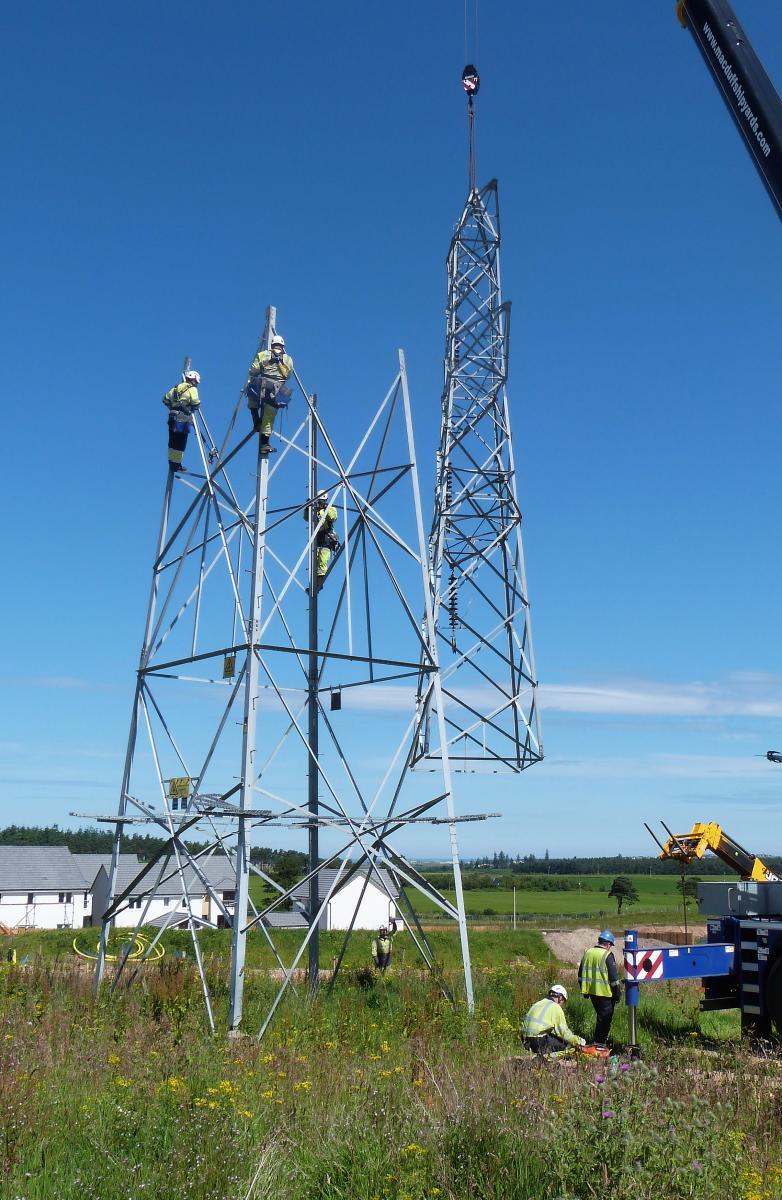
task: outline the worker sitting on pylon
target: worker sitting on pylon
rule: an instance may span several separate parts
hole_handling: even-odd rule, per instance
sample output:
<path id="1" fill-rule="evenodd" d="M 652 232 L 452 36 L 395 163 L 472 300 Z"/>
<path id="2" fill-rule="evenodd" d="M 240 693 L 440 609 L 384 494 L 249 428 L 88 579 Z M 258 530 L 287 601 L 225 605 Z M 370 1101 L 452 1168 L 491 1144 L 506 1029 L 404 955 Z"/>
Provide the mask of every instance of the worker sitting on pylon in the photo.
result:
<path id="1" fill-rule="evenodd" d="M 193 414 L 200 404 L 198 389 L 201 379 L 199 372 L 189 369 L 182 375 L 182 381 L 164 394 L 163 403 L 169 408 L 168 427 L 168 459 L 170 468 L 174 473 L 185 470 L 182 461 L 190 429 L 193 422 Z"/>
<path id="2" fill-rule="evenodd" d="M 317 591 L 321 590 L 333 551 L 339 549 L 340 543 L 334 529 L 338 514 L 336 507 L 328 505 L 328 495 L 327 491 L 320 491 L 316 499 L 315 510 L 313 518 L 313 526 L 316 531 L 317 563 Z M 303 517 L 308 520 L 309 512 L 309 505 L 305 505 Z"/>
<path id="3" fill-rule="evenodd" d="M 397 932 L 396 920 L 392 918 L 390 922 L 390 928 L 384 925 L 379 928 L 378 936 L 372 941 L 371 952 L 375 966 L 383 975 L 390 964 L 393 938 Z"/>
<path id="4" fill-rule="evenodd" d="M 556 983 L 550 987 L 547 997 L 535 1002 L 530 1008 L 523 1019 L 521 1029 L 521 1037 L 527 1048 L 542 1056 L 553 1057 L 571 1053 L 576 1049 L 586 1046 L 585 1040 L 574 1033 L 569 1029 L 563 1010 L 569 994 L 563 985 Z"/>
<path id="5" fill-rule="evenodd" d="M 268 455 L 270 451 L 270 438 L 278 408 L 286 408 L 291 391 L 285 384 L 293 371 L 293 360 L 285 351 L 285 343 L 282 335 L 275 333 L 271 338 L 270 349 L 259 351 L 251 366 L 247 383 L 245 387 L 254 430 L 260 434 L 261 454 Z"/>
<path id="6" fill-rule="evenodd" d="M 613 933 L 606 929 L 598 934 L 597 945 L 586 949 L 579 966 L 578 977 L 581 993 L 590 999 L 596 1015 L 594 1046 L 599 1055 L 607 1056 L 608 1052 L 607 1042 L 615 1006 L 621 995 L 621 987 L 613 951 L 615 940 Z"/>

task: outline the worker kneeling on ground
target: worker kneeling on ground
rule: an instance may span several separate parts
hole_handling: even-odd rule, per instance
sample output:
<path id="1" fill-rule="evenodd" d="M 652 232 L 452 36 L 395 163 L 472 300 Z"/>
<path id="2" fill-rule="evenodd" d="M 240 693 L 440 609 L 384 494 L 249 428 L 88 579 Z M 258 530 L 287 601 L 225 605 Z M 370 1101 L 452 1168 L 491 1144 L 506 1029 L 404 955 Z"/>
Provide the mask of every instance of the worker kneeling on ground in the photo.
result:
<path id="1" fill-rule="evenodd" d="M 377 937 L 372 941 L 371 952 L 374 964 L 380 972 L 384 973 L 390 964 L 393 938 L 397 932 L 396 921 L 392 918 L 390 924 L 390 928 L 386 926 L 381 926 Z"/>
<path id="2" fill-rule="evenodd" d="M 253 423 L 253 429 L 260 434 L 260 450 L 263 455 L 270 454 L 270 437 L 278 409 L 286 408 L 292 391 L 285 385 L 293 370 L 293 359 L 285 351 L 285 343 L 282 336 L 276 333 L 272 336 L 269 349 L 260 351 L 253 360 L 245 389 Z"/>
<path id="3" fill-rule="evenodd" d="M 534 1003 L 523 1018 L 521 1029 L 522 1040 L 527 1048 L 540 1055 L 553 1055 L 568 1054 L 586 1045 L 585 1040 L 571 1031 L 567 1024 L 563 1009 L 568 998 L 567 991 L 563 985 L 556 983 L 549 990 L 547 997 Z"/>
<path id="4" fill-rule="evenodd" d="M 200 403 L 198 390 L 201 380 L 199 372 L 189 369 L 181 376 L 183 380 L 163 395 L 163 403 L 169 408 L 168 427 L 168 456 L 169 466 L 172 471 L 177 472 L 185 470 L 182 460 L 194 414 Z"/>
<path id="5" fill-rule="evenodd" d="M 596 1014 L 596 1023 L 594 1036 L 594 1046 L 600 1050 L 608 1050 L 607 1041 L 612 1021 L 615 1006 L 621 995 L 621 988 L 613 948 L 615 941 L 613 933 L 609 930 L 604 930 L 599 934 L 597 944 L 587 949 L 582 957 L 578 973 L 579 986 L 583 995 L 589 997 Z"/>
<path id="6" fill-rule="evenodd" d="M 338 515 L 336 507 L 328 505 L 328 493 L 321 490 L 316 499 L 313 526 L 315 533 L 317 556 L 316 572 L 317 576 L 317 591 L 321 590 L 328 568 L 332 553 L 340 547 L 339 539 L 334 530 Z M 305 521 L 309 516 L 309 505 L 305 505 L 304 514 Z"/>

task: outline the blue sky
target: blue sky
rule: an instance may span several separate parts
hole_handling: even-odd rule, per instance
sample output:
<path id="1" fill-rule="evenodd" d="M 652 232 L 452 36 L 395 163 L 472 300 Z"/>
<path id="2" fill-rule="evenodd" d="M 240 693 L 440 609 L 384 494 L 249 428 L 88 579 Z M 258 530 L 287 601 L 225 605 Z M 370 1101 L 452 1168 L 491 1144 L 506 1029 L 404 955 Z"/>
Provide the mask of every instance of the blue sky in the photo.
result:
<path id="1" fill-rule="evenodd" d="M 354 407 L 391 379 L 398 345 L 407 351 L 425 499 L 431 494 L 444 342 L 445 252 L 467 190 L 461 5 L 215 5 L 171 2 L 163 6 L 36 5 L 6 13 L 1 85 L 5 118 L 2 232 L 6 305 L 1 372 L 6 424 L 0 821 L 67 823 L 70 808 L 109 813 L 115 808 L 165 465 L 165 421 L 160 399 L 188 353 L 205 376 L 201 398 L 215 428 L 225 424 L 271 301 L 303 377 L 318 393 L 335 437 L 350 445 Z M 500 178 L 504 292 L 513 302 L 510 391 L 547 759 L 517 779 L 497 782 L 486 806 L 506 813 L 503 825 L 464 827 L 465 854 L 499 847 L 543 853 L 642 851 L 648 843 L 641 821 L 661 816 L 675 826 L 715 818 L 757 849 L 781 852 L 782 771 L 754 756 L 782 743 L 782 666 L 779 649 L 778 324 L 782 242 L 777 218 L 690 37 L 663 0 L 609 17 L 590 6 L 480 6 L 478 176 Z M 773 80 L 782 81 L 782 8 L 737 1 L 738 14 Z M 463 810 L 484 807 L 484 785 L 462 776 L 457 793 Z M 407 848 L 436 853 L 439 839 L 424 832 Z"/>

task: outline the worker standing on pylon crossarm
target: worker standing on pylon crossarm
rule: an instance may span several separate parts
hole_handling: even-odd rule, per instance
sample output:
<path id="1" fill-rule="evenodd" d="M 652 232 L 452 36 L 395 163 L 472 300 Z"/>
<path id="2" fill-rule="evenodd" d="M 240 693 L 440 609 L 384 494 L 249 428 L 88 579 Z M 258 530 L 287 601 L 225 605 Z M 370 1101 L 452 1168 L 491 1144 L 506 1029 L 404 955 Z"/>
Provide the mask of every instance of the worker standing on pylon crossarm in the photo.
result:
<path id="1" fill-rule="evenodd" d="M 371 952 L 375 966 L 383 975 L 390 964 L 393 938 L 397 932 L 396 920 L 392 918 L 390 922 L 390 928 L 384 925 L 380 927 L 377 937 L 372 941 Z"/>
<path id="2" fill-rule="evenodd" d="M 275 333 L 271 338 L 269 350 L 260 350 L 253 361 L 245 388 L 254 428 L 260 435 L 260 452 L 267 456 L 270 452 L 270 439 L 277 410 L 287 406 L 291 391 L 285 384 L 293 372 L 293 359 L 285 351 L 285 343 L 282 335 Z"/>
<path id="3" fill-rule="evenodd" d="M 534 1003 L 530 1008 L 523 1019 L 521 1027 L 521 1037 L 527 1048 L 542 1056 L 553 1057 L 569 1054 L 586 1045 L 586 1041 L 569 1029 L 563 1009 L 568 998 L 568 992 L 562 984 L 554 983 L 549 990 L 548 996 Z"/>
<path id="4" fill-rule="evenodd" d="M 201 380 L 199 372 L 189 369 L 182 375 L 182 381 L 163 395 L 163 403 L 169 408 L 168 427 L 168 460 L 170 469 L 175 472 L 184 471 L 183 456 L 186 446 L 190 428 L 193 423 L 193 414 L 200 404 L 198 390 Z"/>
<path id="5" fill-rule="evenodd" d="M 597 944 L 587 949 L 580 962 L 578 973 L 579 986 L 583 995 L 589 997 L 596 1014 L 594 1042 L 595 1050 L 608 1052 L 608 1039 L 615 1006 L 621 995 L 621 986 L 613 950 L 615 939 L 613 933 L 606 929 L 599 934 Z"/>
<path id="6" fill-rule="evenodd" d="M 336 507 L 328 505 L 328 495 L 327 491 L 321 491 L 316 498 L 315 511 L 312 521 L 315 533 L 317 552 L 317 591 L 321 590 L 328 568 L 332 553 L 340 547 L 339 539 L 334 530 L 338 515 Z M 309 503 L 304 508 L 304 517 L 306 521 L 309 516 Z"/>

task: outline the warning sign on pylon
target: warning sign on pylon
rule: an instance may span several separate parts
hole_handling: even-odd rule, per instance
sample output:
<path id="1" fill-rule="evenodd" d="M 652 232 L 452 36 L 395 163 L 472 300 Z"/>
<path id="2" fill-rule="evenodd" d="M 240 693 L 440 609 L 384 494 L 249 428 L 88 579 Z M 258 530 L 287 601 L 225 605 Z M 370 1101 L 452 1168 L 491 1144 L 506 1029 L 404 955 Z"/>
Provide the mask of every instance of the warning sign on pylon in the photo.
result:
<path id="1" fill-rule="evenodd" d="M 664 975 L 664 962 L 665 956 L 663 950 L 639 950 L 634 952 L 626 953 L 624 957 L 624 967 L 627 978 L 637 982 L 662 979 Z"/>

